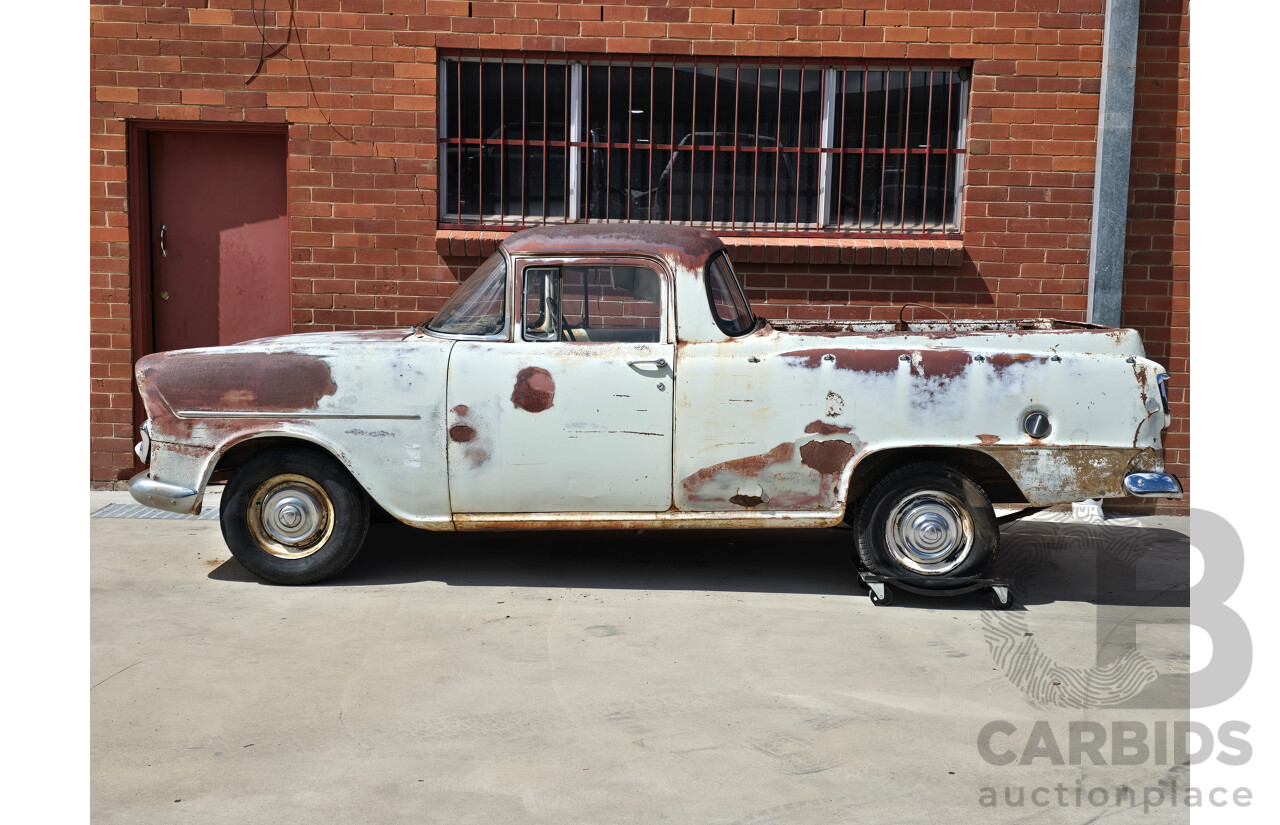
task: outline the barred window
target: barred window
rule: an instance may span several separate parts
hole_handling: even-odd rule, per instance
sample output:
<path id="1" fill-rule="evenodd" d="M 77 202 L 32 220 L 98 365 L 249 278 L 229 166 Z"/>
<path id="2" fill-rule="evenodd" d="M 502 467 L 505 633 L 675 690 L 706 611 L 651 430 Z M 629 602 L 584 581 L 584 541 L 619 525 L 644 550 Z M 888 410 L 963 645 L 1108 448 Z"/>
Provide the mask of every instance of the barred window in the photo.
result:
<path id="1" fill-rule="evenodd" d="M 752 234 L 845 233 L 874 236 L 936 236 L 958 233 L 969 71 L 954 64 L 860 65 L 722 58 L 712 62 L 663 61 L 651 58 L 583 59 L 471 55 L 441 60 L 440 197 L 441 226 L 524 226 L 547 223 L 613 221 L 672 222 Z"/>

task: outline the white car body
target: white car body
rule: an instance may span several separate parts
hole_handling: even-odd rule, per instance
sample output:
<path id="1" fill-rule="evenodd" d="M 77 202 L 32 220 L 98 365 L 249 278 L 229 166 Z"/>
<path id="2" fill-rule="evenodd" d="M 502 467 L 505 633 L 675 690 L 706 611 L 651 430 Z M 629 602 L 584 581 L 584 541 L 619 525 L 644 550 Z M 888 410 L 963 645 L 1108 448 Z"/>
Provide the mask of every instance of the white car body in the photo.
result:
<path id="1" fill-rule="evenodd" d="M 901 461 L 936 458 L 957 463 L 982 484 L 991 500 L 1027 507 L 1126 494 L 1181 495 L 1176 479 L 1164 473 L 1161 433 L 1169 424 L 1162 367 L 1146 358 L 1135 331 L 1048 320 L 819 324 L 757 322 L 746 334 L 728 335 L 717 322 L 708 299 L 707 266 L 724 248 L 709 232 L 668 226 L 565 226 L 517 233 L 500 246 L 506 276 L 503 329 L 484 335 L 440 334 L 426 328 L 293 335 L 224 347 L 160 353 L 139 360 L 136 379 L 150 419 L 141 452 L 150 465 L 130 486 L 139 502 L 177 512 L 199 513 L 208 483 L 230 472 L 256 450 L 288 439 L 311 443 L 335 457 L 382 508 L 404 523 L 429 529 L 835 525 L 876 474 Z M 521 297 L 525 270 L 583 261 L 651 269 L 661 281 L 655 341 L 525 340 L 529 299 Z M 1040 438 L 1028 433 L 1028 415 L 1040 413 L 1050 430 Z"/>

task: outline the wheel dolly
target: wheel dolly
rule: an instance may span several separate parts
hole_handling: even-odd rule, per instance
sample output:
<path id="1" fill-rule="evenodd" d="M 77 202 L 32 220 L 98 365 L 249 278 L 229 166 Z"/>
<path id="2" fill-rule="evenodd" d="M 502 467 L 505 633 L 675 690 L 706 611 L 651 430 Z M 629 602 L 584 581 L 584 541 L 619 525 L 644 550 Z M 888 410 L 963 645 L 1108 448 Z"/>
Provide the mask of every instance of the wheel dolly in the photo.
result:
<path id="1" fill-rule="evenodd" d="M 872 573 L 859 565 L 857 571 L 859 586 L 868 591 L 871 602 L 878 607 L 892 605 L 894 588 L 915 594 L 934 597 L 946 597 L 962 595 L 990 588 L 992 608 L 1000 610 L 1009 609 L 1012 605 L 1009 580 L 998 576 L 986 576 L 962 579 L 947 587 L 934 589 L 918 587 L 907 583 L 902 577 L 885 576 Z"/>
<path id="2" fill-rule="evenodd" d="M 956 580 L 946 587 L 938 588 L 921 588 L 908 583 L 906 577 L 885 576 L 870 572 L 861 563 L 856 553 L 851 559 L 858 574 L 858 586 L 867 591 L 872 603 L 877 606 L 887 606 L 893 603 L 893 591 L 888 585 L 914 594 L 935 597 L 957 596 L 987 589 L 991 591 L 991 604 L 994 609 L 1005 610 L 1012 606 L 1011 581 L 998 575 L 986 575 Z M 998 528 L 1044 510 L 1044 506 L 1026 508 L 998 517 L 996 523 Z"/>

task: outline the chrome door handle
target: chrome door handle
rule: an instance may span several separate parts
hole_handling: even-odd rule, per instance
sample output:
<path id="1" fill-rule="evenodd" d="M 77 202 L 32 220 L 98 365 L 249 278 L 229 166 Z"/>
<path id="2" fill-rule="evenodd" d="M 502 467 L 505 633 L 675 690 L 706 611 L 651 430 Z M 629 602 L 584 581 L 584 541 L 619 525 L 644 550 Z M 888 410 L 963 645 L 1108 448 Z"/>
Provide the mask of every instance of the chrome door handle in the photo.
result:
<path id="1" fill-rule="evenodd" d="M 159 238 L 159 244 L 162 257 L 167 257 L 167 251 L 165 241 L 165 237 L 167 228 L 167 224 L 163 223 L 161 224 Z"/>
<path id="2" fill-rule="evenodd" d="M 627 365 L 634 367 L 641 365 L 646 365 L 651 364 L 660 369 L 666 368 L 668 365 L 667 361 L 663 358 L 656 358 L 658 359 L 636 360 L 628 361 Z"/>

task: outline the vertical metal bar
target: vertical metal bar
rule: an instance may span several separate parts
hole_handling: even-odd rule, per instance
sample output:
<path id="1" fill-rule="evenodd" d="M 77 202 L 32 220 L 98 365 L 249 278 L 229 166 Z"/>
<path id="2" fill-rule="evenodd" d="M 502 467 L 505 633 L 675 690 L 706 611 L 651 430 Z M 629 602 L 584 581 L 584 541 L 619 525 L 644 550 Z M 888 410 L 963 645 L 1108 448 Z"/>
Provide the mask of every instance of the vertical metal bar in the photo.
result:
<path id="1" fill-rule="evenodd" d="M 447 62 L 441 58 L 438 62 L 438 74 L 440 78 L 440 98 L 443 103 L 438 114 L 437 126 L 438 134 L 438 141 L 443 147 L 439 160 L 439 172 L 441 184 L 438 194 L 439 210 L 438 219 L 443 219 L 448 212 L 447 205 L 449 183 L 448 166 L 449 147 L 448 116 L 449 92 Z"/>
<path id="2" fill-rule="evenodd" d="M 778 80 L 777 84 L 778 100 L 775 125 L 775 169 L 773 185 L 774 200 L 772 213 L 774 232 L 778 227 L 778 206 L 777 199 L 778 183 L 782 156 L 781 145 L 782 140 L 781 127 L 783 75 L 783 69 L 780 61 L 778 68 Z"/>
<path id="3" fill-rule="evenodd" d="M 690 166 L 689 207 L 689 222 L 692 227 L 694 216 L 694 202 L 693 197 L 695 188 L 694 183 L 694 176 L 696 164 L 696 144 L 697 122 L 696 118 L 697 106 L 698 66 L 696 60 L 692 66 L 692 72 L 693 84 L 691 105 Z"/>
<path id="4" fill-rule="evenodd" d="M 612 73 L 613 63 L 611 59 L 606 65 L 606 79 L 607 83 L 606 94 L 605 133 L 606 173 L 604 185 L 604 203 L 605 221 L 611 220 L 611 206 L 610 189 L 612 185 L 611 173 L 612 145 L 615 137 L 612 133 Z"/>
<path id="5" fill-rule="evenodd" d="M 863 67 L 862 96 L 863 107 L 861 129 L 861 138 L 859 160 L 859 171 L 857 201 L 858 205 L 857 220 L 857 228 L 861 229 L 863 220 L 862 207 L 864 199 L 865 177 L 865 162 L 868 148 L 866 141 L 867 119 L 867 110 L 869 95 L 869 70 Z"/>
<path id="6" fill-rule="evenodd" d="M 562 138 L 562 142 L 564 150 L 565 174 L 562 193 L 563 197 L 563 208 L 562 222 L 567 223 L 569 214 L 570 183 L 569 168 L 569 132 L 572 116 L 569 110 L 571 102 L 570 78 L 571 72 L 570 64 L 566 58 L 563 68 L 562 87 L 563 91 L 564 107 L 562 122 L 564 131 Z"/>
<path id="7" fill-rule="evenodd" d="M 646 222 L 653 222 L 653 151 L 655 132 L 654 95 L 655 91 L 656 75 L 655 61 L 651 54 L 649 70 L 650 99 L 646 115 L 648 124 L 647 130 L 649 147 L 647 169 L 647 175 L 645 183 L 647 195 L 647 215 Z"/>
<path id="8" fill-rule="evenodd" d="M 928 232 L 927 207 L 928 203 L 929 163 L 932 150 L 931 131 L 933 82 L 934 68 L 930 66 L 928 77 L 928 90 L 925 138 L 924 166 L 922 179 L 921 228 L 921 233 Z"/>
<path id="9" fill-rule="evenodd" d="M 752 230 L 758 228 L 758 198 L 757 200 L 760 154 L 760 139 L 759 132 L 761 97 L 763 81 L 763 67 L 757 60 L 756 69 L 757 98 L 755 108 L 754 142 L 753 157 L 753 166 L 751 178 L 751 204 Z"/>
<path id="10" fill-rule="evenodd" d="M 527 55 L 521 54 L 521 103 L 523 131 L 525 138 L 521 145 L 521 180 L 520 185 L 521 197 L 520 220 L 522 224 L 527 222 L 528 139 L 527 88 L 528 84 L 527 65 Z"/>
<path id="11" fill-rule="evenodd" d="M 541 207 L 542 225 L 546 226 L 548 214 L 548 194 L 547 181 L 549 168 L 548 157 L 548 136 L 549 132 L 548 113 L 548 65 L 545 60 L 541 62 L 542 72 L 542 101 L 543 117 L 542 140 L 542 196 Z"/>
<path id="12" fill-rule="evenodd" d="M 905 73 L 906 87 L 906 96 L 905 115 L 903 129 L 904 134 L 902 180 L 900 204 L 900 214 L 899 231 L 905 232 L 905 204 L 907 192 L 907 182 L 909 174 L 910 150 L 910 137 L 911 95 L 913 80 L 913 72 L 909 66 Z"/>
<path id="13" fill-rule="evenodd" d="M 804 158 L 804 87 L 805 59 L 800 59 L 800 81 L 796 85 L 796 186 L 795 190 L 796 206 L 792 222 L 796 229 L 800 229 L 800 170 L 801 162 Z"/>
<path id="14" fill-rule="evenodd" d="M 819 228 L 829 223 L 830 199 L 830 183 L 828 179 L 832 168 L 832 154 L 828 150 L 832 148 L 834 137 L 835 69 L 822 67 L 822 101 L 820 139 L 819 143 L 821 151 L 819 155 L 819 200 L 815 226 Z"/>
<path id="15" fill-rule="evenodd" d="M 965 144 L 967 136 L 967 105 L 969 81 L 962 78 L 960 82 L 960 103 L 958 115 L 957 151 L 955 168 L 954 199 L 956 214 L 956 227 L 960 227 L 962 220 L 961 208 L 962 204 L 963 173 L 965 156 L 961 149 Z"/>
<path id="16" fill-rule="evenodd" d="M 584 184 L 584 191 L 586 204 L 585 221 L 589 223 L 591 219 L 590 210 L 591 185 L 594 178 L 594 165 L 592 161 L 592 135 L 590 113 L 591 104 L 590 79 L 592 72 L 592 63 L 586 62 L 583 69 L 583 88 L 585 100 L 585 142 L 584 163 L 585 167 Z"/>
<path id="17" fill-rule="evenodd" d="M 462 167 L 462 160 L 465 149 L 462 140 L 464 130 L 462 119 L 462 94 L 461 67 L 463 62 L 460 58 L 456 63 L 457 81 L 456 85 L 457 89 L 457 103 L 459 115 L 459 167 Z M 458 217 L 460 225 L 464 221 L 461 204 L 461 175 L 459 175 L 458 196 Z"/>
<path id="18" fill-rule="evenodd" d="M 948 178 L 951 168 L 950 160 L 951 152 L 951 119 L 952 115 L 951 108 L 952 95 L 951 90 L 955 70 L 948 68 L 947 73 L 947 114 L 944 162 L 941 197 L 943 198 L 940 221 L 940 227 L 945 233 L 946 227 L 946 215 Z"/>
<path id="19" fill-rule="evenodd" d="M 499 62 L 500 71 L 499 108 L 499 166 L 497 206 L 500 224 L 506 224 L 506 190 L 505 167 L 506 142 L 505 127 L 505 70 L 506 60 L 502 58 Z"/>
<path id="20" fill-rule="evenodd" d="M 733 91 L 734 99 L 734 111 L 732 127 L 732 144 L 730 174 L 731 190 L 729 226 L 732 230 L 736 224 L 736 179 L 737 167 L 740 159 L 739 154 L 738 122 L 739 118 L 740 82 L 741 58 L 735 62 Z"/>
<path id="21" fill-rule="evenodd" d="M 712 146 L 711 159 L 711 183 L 709 207 L 709 226 L 715 228 L 716 208 L 715 192 L 716 186 L 716 175 L 718 163 L 719 145 L 718 120 L 718 110 L 720 57 L 718 55 L 715 62 L 713 96 L 713 117 L 711 135 Z"/>
<path id="22" fill-rule="evenodd" d="M 580 178 L 582 174 L 581 147 L 574 145 L 581 142 L 582 129 L 581 116 L 583 67 L 579 64 L 568 65 L 570 85 L 567 96 L 570 102 L 568 137 L 570 141 L 569 153 L 569 165 L 570 173 L 568 177 L 569 199 L 566 205 L 566 222 L 578 222 L 580 207 L 579 201 L 581 186 Z"/>
<path id="23" fill-rule="evenodd" d="M 484 64 L 482 53 L 478 60 L 478 86 L 480 105 L 478 109 L 478 122 L 479 126 L 478 143 L 478 180 L 479 184 L 478 201 L 478 223 L 484 223 L 486 217 L 484 209 L 484 191 L 483 181 L 485 148 L 484 113 L 483 101 L 484 97 L 484 82 L 483 78 L 484 72 L 483 68 Z"/>
<path id="24" fill-rule="evenodd" d="M 628 60 L 627 122 L 626 175 L 623 191 L 625 195 L 625 220 L 630 223 L 631 199 L 631 182 L 633 171 L 633 165 L 632 150 L 634 145 L 632 124 L 634 103 L 634 55 L 629 55 Z"/>
<path id="25" fill-rule="evenodd" d="M 838 88 L 841 100 L 840 125 L 841 140 L 839 150 L 840 166 L 837 187 L 836 212 L 834 226 L 838 229 L 843 226 L 843 180 L 848 156 L 845 151 L 847 143 L 846 119 L 848 88 L 848 77 L 849 73 L 845 67 L 838 70 L 840 81 Z"/>
<path id="26" fill-rule="evenodd" d="M 669 162 L 672 174 L 668 181 L 667 223 L 674 223 L 673 210 L 674 177 L 676 166 L 676 150 L 677 142 L 674 130 L 674 118 L 677 63 L 673 58 L 671 74 L 671 91 L 670 100 L 671 104 L 669 134 L 670 155 Z"/>
<path id="27" fill-rule="evenodd" d="M 885 190 L 887 174 L 887 162 L 889 155 L 887 140 L 889 117 L 889 91 L 892 72 L 886 69 L 885 74 L 884 119 L 884 130 L 881 147 L 882 157 L 882 168 L 880 190 L 880 203 L 878 231 L 883 231 L 885 207 Z"/>

